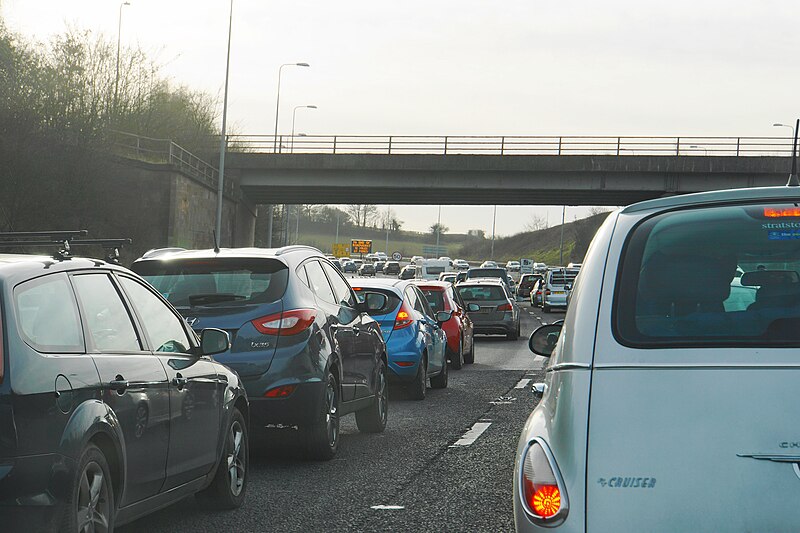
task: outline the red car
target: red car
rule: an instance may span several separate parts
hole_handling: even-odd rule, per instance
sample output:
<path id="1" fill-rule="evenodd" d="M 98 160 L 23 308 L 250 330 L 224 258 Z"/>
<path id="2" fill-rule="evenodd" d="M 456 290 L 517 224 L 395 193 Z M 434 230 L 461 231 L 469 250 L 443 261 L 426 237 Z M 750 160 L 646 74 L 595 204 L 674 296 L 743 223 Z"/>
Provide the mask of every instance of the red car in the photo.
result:
<path id="1" fill-rule="evenodd" d="M 466 312 L 466 305 L 453 289 L 453 285 L 449 282 L 421 280 L 414 282 L 426 297 L 434 312 L 443 311 L 453 311 L 451 318 L 441 325 L 447 336 L 447 356 L 453 369 L 460 369 L 465 364 L 474 363 L 474 350 L 473 325 Z"/>

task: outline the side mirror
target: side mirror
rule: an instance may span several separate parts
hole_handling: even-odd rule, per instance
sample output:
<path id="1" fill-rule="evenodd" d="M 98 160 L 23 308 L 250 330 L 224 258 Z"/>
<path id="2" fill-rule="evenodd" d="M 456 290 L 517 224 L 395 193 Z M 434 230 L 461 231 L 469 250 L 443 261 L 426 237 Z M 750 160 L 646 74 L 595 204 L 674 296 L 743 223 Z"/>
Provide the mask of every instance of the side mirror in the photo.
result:
<path id="1" fill-rule="evenodd" d="M 221 329 L 211 328 L 201 330 L 201 351 L 202 355 L 215 355 L 226 351 L 230 349 L 231 345 L 229 334 Z"/>
<path id="2" fill-rule="evenodd" d="M 476 312 L 480 311 L 480 306 L 477 304 L 473 303 L 469 303 L 467 306 L 467 311 L 470 312 Z"/>
<path id="3" fill-rule="evenodd" d="M 378 311 L 384 308 L 387 304 L 388 298 L 385 294 L 374 292 L 367 292 L 363 294 L 364 298 L 364 307 L 367 313 L 372 312 Z"/>
<path id="4" fill-rule="evenodd" d="M 534 353 L 548 358 L 552 353 L 558 340 L 563 324 L 548 324 L 539 327 L 530 336 L 528 345 L 530 350 Z"/>
<path id="5" fill-rule="evenodd" d="M 453 312 L 451 311 L 440 311 L 436 313 L 435 317 L 437 322 L 441 324 L 442 323 L 447 322 L 452 316 Z"/>

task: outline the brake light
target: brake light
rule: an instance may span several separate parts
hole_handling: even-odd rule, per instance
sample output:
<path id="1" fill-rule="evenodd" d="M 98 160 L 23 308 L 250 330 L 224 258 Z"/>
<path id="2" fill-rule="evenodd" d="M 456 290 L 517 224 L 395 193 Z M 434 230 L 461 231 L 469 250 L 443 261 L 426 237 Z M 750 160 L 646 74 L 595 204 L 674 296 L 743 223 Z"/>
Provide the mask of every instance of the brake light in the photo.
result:
<path id="1" fill-rule="evenodd" d="M 502 304 L 496 309 L 499 311 L 512 311 L 512 305 L 509 303 L 505 303 L 507 304 Z"/>
<path id="2" fill-rule="evenodd" d="M 399 310 L 396 317 L 395 323 L 393 329 L 395 330 L 402 329 L 409 326 L 413 323 L 413 319 L 411 315 L 411 310 L 407 306 L 406 302 L 404 301 Z"/>
<path id="3" fill-rule="evenodd" d="M 550 295 L 551 293 L 552 292 L 548 289 L 544 291 L 545 296 L 546 295 Z"/>
<path id="4" fill-rule="evenodd" d="M 800 207 L 771 208 L 765 207 L 763 211 L 765 217 L 771 218 L 794 217 L 800 217 Z"/>
<path id="5" fill-rule="evenodd" d="M 283 385 L 271 389 L 267 391 L 264 395 L 264 397 L 269 398 L 285 398 L 291 395 L 295 390 L 297 386 L 295 385 Z"/>
<path id="6" fill-rule="evenodd" d="M 261 334 L 275 336 L 280 335 L 284 336 L 297 334 L 309 328 L 315 322 L 316 312 L 312 309 L 297 309 L 285 311 L 250 321 Z"/>
<path id="7" fill-rule="evenodd" d="M 534 441 L 529 446 L 522 461 L 521 484 L 521 495 L 527 511 L 534 519 L 541 519 L 551 522 L 554 517 L 565 518 L 568 508 L 568 502 L 562 486 L 556 476 L 554 462 L 551 456 L 539 441 Z"/>

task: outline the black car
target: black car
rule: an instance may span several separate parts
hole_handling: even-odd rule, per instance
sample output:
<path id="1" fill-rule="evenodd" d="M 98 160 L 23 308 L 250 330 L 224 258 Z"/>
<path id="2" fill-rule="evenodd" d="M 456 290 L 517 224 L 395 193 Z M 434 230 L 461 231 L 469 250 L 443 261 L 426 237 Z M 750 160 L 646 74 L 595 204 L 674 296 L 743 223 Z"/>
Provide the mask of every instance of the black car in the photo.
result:
<path id="1" fill-rule="evenodd" d="M 416 277 L 417 267 L 414 265 L 407 265 L 401 269 L 398 275 L 398 278 L 404 280 L 414 279 Z"/>
<path id="2" fill-rule="evenodd" d="M 107 531 L 197 492 L 208 506 L 231 509 L 242 504 L 246 493 L 248 465 L 248 401 L 238 375 L 208 356 L 228 350 L 229 338 L 225 331 L 205 329 L 199 340 L 178 312 L 143 279 L 126 269 L 106 261 L 73 257 L 63 250 L 51 256 L 0 255 L 0 285 L 3 343 L 0 358 L 0 530 L 5 531 Z"/>
<path id="3" fill-rule="evenodd" d="M 231 349 L 214 358 L 238 372 L 249 396 L 253 434 L 262 435 L 269 429 L 289 428 L 314 459 L 332 459 L 339 447 L 339 417 L 355 411 L 358 428 L 364 432 L 383 432 L 387 421 L 388 404 L 386 348 L 379 324 L 366 313 L 370 307 L 381 308 L 387 297 L 381 294 L 370 295 L 360 304 L 344 277 L 317 249 L 305 246 L 289 246 L 275 250 L 250 248 L 213 250 L 152 251 L 133 263 L 132 269 L 141 274 L 181 312 L 195 329 L 210 326 L 226 330 L 233 339 Z"/>
<path id="4" fill-rule="evenodd" d="M 361 276 L 370 276 L 374 277 L 376 273 L 376 269 L 374 265 L 370 263 L 365 263 L 358 269 L 357 274 Z"/>
<path id="5" fill-rule="evenodd" d="M 537 281 L 543 279 L 543 276 L 539 274 L 523 274 L 520 279 L 517 289 L 517 295 L 521 297 L 526 298 L 530 297 L 530 293 Z"/>
<path id="6" fill-rule="evenodd" d="M 399 261 L 387 261 L 383 267 L 382 273 L 389 275 L 394 275 L 399 274 L 401 269 Z"/>

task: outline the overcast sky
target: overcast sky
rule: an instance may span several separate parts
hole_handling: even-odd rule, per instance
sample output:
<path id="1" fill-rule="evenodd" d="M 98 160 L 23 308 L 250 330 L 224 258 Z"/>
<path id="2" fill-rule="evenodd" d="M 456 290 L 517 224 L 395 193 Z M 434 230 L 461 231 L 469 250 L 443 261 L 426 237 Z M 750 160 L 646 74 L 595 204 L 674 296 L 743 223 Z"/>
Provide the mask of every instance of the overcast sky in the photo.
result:
<path id="1" fill-rule="evenodd" d="M 316 104 L 320 109 L 298 111 L 297 130 L 309 134 L 541 135 L 684 135 L 760 136 L 788 134 L 789 130 L 771 127 L 774 122 L 790 122 L 800 114 L 800 67 L 800 4 L 795 0 L 705 0 L 653 2 L 619 0 L 542 2 L 534 0 L 371 0 L 307 1 L 234 0 L 229 119 L 236 133 L 271 134 L 273 129 L 278 65 L 289 62 L 309 62 L 312 68 L 285 68 L 282 79 L 280 132 L 291 130 L 291 109 L 296 105 Z M 221 96 L 223 86 L 229 3 L 225 0 L 133 0 L 123 9 L 122 44 L 144 48 L 163 65 L 163 72 L 177 82 Z M 120 1 L 98 0 L 0 0 L 3 16 L 11 30 L 41 41 L 69 26 L 100 32 L 116 40 Z M 457 232 L 476 227 L 491 232 L 492 207 L 443 207 L 442 222 Z M 535 214 L 548 217 L 552 225 L 561 215 L 561 207 L 499 207 L 497 221 L 498 234 L 513 234 Z M 436 221 L 437 207 L 395 207 L 406 228 L 423 230 Z M 586 208 L 567 208 L 567 219 L 586 214 Z"/>

